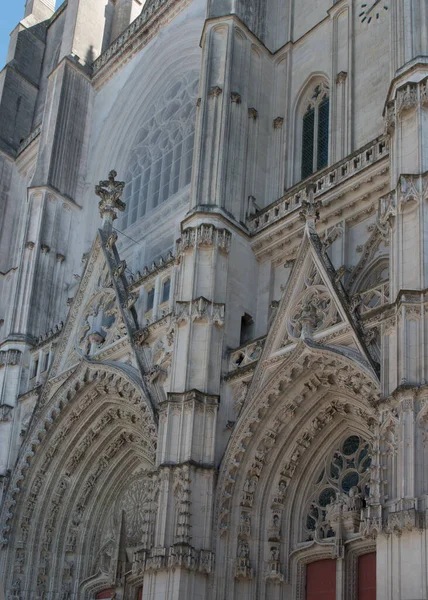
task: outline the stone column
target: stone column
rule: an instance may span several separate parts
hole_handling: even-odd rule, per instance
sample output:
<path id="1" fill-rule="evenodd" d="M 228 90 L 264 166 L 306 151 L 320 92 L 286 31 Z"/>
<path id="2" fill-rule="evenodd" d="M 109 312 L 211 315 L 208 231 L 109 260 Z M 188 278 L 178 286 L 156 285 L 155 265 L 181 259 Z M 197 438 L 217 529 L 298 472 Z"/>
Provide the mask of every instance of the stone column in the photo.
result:
<path id="1" fill-rule="evenodd" d="M 196 210 L 206 206 L 212 211 L 227 213 L 237 221 L 243 221 L 245 217 L 246 203 L 245 193 L 247 188 L 246 177 L 251 178 L 251 173 L 247 173 L 247 153 L 249 129 L 253 130 L 257 111 L 260 117 L 261 106 L 254 106 L 254 95 L 250 92 L 261 84 L 258 78 L 251 79 L 251 67 L 255 65 L 250 41 L 244 34 L 242 25 L 235 17 L 231 16 L 220 20 L 207 22 L 203 37 L 203 54 L 199 109 L 196 136 L 191 201 L 192 208 Z M 263 66 L 268 72 L 272 65 L 264 63 Z M 265 106 L 264 117 L 268 118 L 268 107 Z"/>
<path id="2" fill-rule="evenodd" d="M 212 532 L 213 505 L 216 475 L 215 444 L 221 374 L 228 261 L 231 233 L 212 217 L 195 215 L 186 224 L 177 245 L 177 258 L 180 266 L 175 284 L 176 296 L 173 321 L 174 350 L 171 369 L 171 391 L 159 406 L 159 436 L 157 462 L 159 477 L 159 491 L 153 547 L 142 553 L 138 568 L 144 575 L 143 600 L 154 600 L 158 598 L 184 600 L 191 596 L 207 598 L 209 578 L 214 562 Z"/>
<path id="3" fill-rule="evenodd" d="M 428 79 L 425 73 L 426 67 L 422 65 L 400 73 L 391 86 L 384 114 L 386 129 L 390 136 L 390 193 L 380 200 L 379 225 L 390 243 L 390 261 L 391 309 L 382 325 L 382 406 L 379 433 L 380 459 L 378 488 L 382 513 L 382 524 L 378 521 L 379 534 L 377 547 L 378 573 L 377 599 L 382 600 L 417 600 L 427 597 L 428 556 L 423 549 L 427 547 L 428 481 L 425 471 L 428 458 L 426 445 L 427 433 L 426 423 L 427 371 L 428 297 L 426 291 L 428 284 L 428 153 Z M 403 28 L 399 49 L 406 61 L 411 59 L 413 46 L 409 37 L 409 22 L 414 22 L 411 10 L 399 26 Z M 409 2 L 403 1 L 394 3 L 405 11 L 410 10 Z M 412 35 L 418 35 L 427 24 L 413 27 Z M 417 0 L 413 8 L 420 6 Z"/>

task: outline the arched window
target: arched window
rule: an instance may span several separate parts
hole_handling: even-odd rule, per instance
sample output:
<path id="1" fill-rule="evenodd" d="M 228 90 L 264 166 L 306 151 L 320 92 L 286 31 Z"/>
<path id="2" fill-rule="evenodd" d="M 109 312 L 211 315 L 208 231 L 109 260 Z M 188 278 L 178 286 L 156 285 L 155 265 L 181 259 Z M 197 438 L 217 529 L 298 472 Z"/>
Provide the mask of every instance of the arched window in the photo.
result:
<path id="1" fill-rule="evenodd" d="M 127 161 L 128 167 L 124 177 L 126 184 L 123 198 L 127 206 L 120 220 L 119 226 L 123 229 L 131 225 L 190 183 L 193 153 L 198 81 L 198 72 L 192 71 L 171 81 L 166 91 L 146 110 L 146 119 L 137 132 L 134 144 Z"/>
<path id="2" fill-rule="evenodd" d="M 310 176 L 314 172 L 327 166 L 329 153 L 329 88 L 323 81 L 314 87 L 308 97 L 304 105 L 304 110 L 302 128 L 301 178 L 304 179 Z"/>

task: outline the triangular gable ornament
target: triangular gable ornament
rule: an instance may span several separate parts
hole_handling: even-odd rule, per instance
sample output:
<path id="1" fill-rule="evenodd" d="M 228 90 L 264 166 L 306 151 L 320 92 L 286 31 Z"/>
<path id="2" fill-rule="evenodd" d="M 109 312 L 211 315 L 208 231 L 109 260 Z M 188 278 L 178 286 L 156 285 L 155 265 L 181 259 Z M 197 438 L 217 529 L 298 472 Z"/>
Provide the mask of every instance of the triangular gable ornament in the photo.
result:
<path id="1" fill-rule="evenodd" d="M 370 353 L 364 338 L 364 333 L 340 280 L 343 275 L 342 270 L 335 270 L 315 229 L 316 221 L 319 217 L 320 203 L 314 200 L 313 187 L 308 188 L 308 200 L 302 204 L 301 216 L 305 221 L 304 235 L 290 276 L 269 331 L 261 358 L 258 363 L 247 399 L 256 394 L 282 363 L 304 350 L 324 349 L 355 362 L 357 368 L 363 369 L 372 381 L 378 382 L 377 366 Z"/>

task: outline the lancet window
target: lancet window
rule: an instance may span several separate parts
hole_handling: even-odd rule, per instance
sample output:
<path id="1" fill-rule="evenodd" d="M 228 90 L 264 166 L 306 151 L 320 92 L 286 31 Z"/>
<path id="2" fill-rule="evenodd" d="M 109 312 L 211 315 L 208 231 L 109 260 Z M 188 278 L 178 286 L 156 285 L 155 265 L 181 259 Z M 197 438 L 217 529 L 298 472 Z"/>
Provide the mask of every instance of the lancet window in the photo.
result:
<path id="1" fill-rule="evenodd" d="M 121 229 L 128 227 L 185 187 L 190 183 L 193 154 L 198 78 L 198 73 L 193 71 L 172 81 L 166 91 L 147 111 L 147 118 L 138 131 L 127 162 L 128 167 L 125 177 L 126 184 L 123 198 L 126 204 L 126 209 L 121 217 L 120 224 Z"/>
<path id="2" fill-rule="evenodd" d="M 304 105 L 304 110 L 302 128 L 301 178 L 304 179 L 316 171 L 328 165 L 329 147 L 329 115 L 330 107 L 328 86 L 323 82 L 315 86 Z"/>
<path id="3" fill-rule="evenodd" d="M 335 535 L 334 528 L 335 514 L 339 512 L 351 514 L 355 513 L 355 521 L 359 521 L 361 511 L 364 506 L 369 495 L 369 490 L 371 459 L 371 444 L 358 435 L 350 435 L 337 448 L 326 457 L 324 464 L 315 482 L 312 486 L 304 520 L 305 540 L 321 540 Z"/>

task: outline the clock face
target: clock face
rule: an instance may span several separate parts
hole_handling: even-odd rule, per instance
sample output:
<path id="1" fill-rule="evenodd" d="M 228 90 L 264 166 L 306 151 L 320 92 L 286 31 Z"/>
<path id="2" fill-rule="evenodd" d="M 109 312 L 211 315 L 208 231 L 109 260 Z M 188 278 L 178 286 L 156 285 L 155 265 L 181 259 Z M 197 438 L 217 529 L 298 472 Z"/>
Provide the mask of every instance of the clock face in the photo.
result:
<path id="1" fill-rule="evenodd" d="M 366 23 L 368 24 L 375 20 L 379 19 L 380 15 L 382 11 L 387 11 L 388 7 L 385 1 L 379 0 L 373 0 L 370 2 L 361 4 L 361 11 L 359 15 L 362 23 Z"/>

